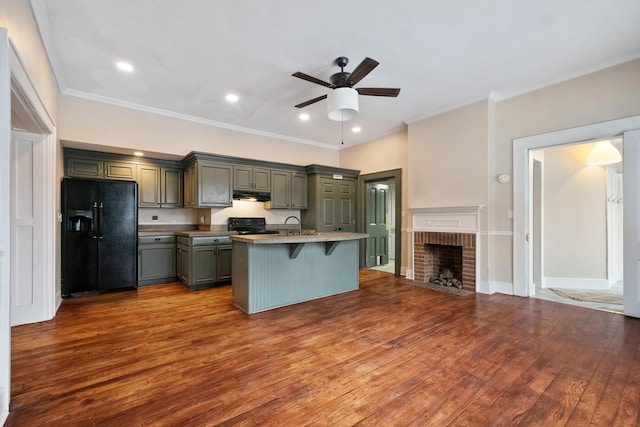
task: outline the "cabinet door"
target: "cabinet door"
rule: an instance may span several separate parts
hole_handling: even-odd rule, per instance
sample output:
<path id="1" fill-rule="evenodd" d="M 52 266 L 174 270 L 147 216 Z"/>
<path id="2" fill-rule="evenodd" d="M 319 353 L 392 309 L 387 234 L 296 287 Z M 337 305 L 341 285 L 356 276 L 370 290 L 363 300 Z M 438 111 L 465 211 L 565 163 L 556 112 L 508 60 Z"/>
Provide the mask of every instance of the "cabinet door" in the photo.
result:
<path id="1" fill-rule="evenodd" d="M 179 280 L 189 286 L 191 276 L 190 253 L 190 248 L 185 245 L 179 245 L 180 249 L 179 254 L 180 259 L 178 262 L 180 266 L 180 272 L 178 275 Z"/>
<path id="2" fill-rule="evenodd" d="M 232 206 L 232 191 L 231 187 L 232 179 L 232 165 L 220 164 L 204 162 L 198 162 L 197 169 L 197 182 L 198 198 L 197 207 L 225 207 Z"/>
<path id="3" fill-rule="evenodd" d="M 175 259 L 176 267 L 176 276 L 178 280 L 181 280 L 183 275 L 182 254 L 182 245 L 180 244 L 176 244 L 176 255 Z"/>
<path id="4" fill-rule="evenodd" d="M 65 176 L 71 177 L 101 179 L 103 178 L 104 163 L 102 160 L 79 158 L 71 157 L 67 157 L 65 161 Z"/>
<path id="5" fill-rule="evenodd" d="M 140 285 L 156 283 L 161 283 L 175 280 L 176 274 L 176 247 L 172 244 L 163 244 L 159 245 L 141 245 L 138 252 L 138 279 Z"/>
<path id="6" fill-rule="evenodd" d="M 189 285 L 191 287 L 209 284 L 216 281 L 216 270 L 215 266 L 216 260 L 216 246 L 198 246 L 191 248 L 191 267 Z"/>
<path id="7" fill-rule="evenodd" d="M 160 192 L 161 198 L 161 207 L 166 208 L 182 208 L 182 171 L 178 169 L 161 168 Z"/>
<path id="8" fill-rule="evenodd" d="M 139 189 L 139 194 L 138 207 L 160 207 L 160 177 L 161 167 L 150 165 L 138 165 L 137 170 Z"/>
<path id="9" fill-rule="evenodd" d="M 108 161 L 104 161 L 104 179 L 123 180 L 130 180 L 134 181 L 137 177 L 137 165 L 134 163 L 118 162 Z"/>
<path id="10" fill-rule="evenodd" d="M 319 201 L 320 203 L 318 215 L 318 231 L 337 231 L 338 225 L 336 201 L 337 203 L 337 184 L 335 180 L 331 178 L 325 178 L 320 178 Z"/>
<path id="11" fill-rule="evenodd" d="M 356 231 L 355 218 L 355 184 L 353 180 L 337 180 L 338 195 L 337 206 L 338 210 L 337 215 L 338 225 L 338 231 L 345 231 L 354 232 Z"/>
<path id="12" fill-rule="evenodd" d="M 222 245 L 217 247 L 217 252 L 216 281 L 223 281 L 230 280 L 232 276 L 232 245 Z"/>
<path id="13" fill-rule="evenodd" d="M 252 168 L 247 166 L 234 166 L 233 169 L 233 186 L 234 190 L 243 190 L 248 191 L 253 190 L 253 185 Z"/>
<path id="14" fill-rule="evenodd" d="M 271 200 L 265 206 L 272 208 L 282 208 L 286 209 L 291 207 L 291 172 L 274 170 L 271 173 Z"/>
<path id="15" fill-rule="evenodd" d="M 267 192 L 271 191 L 271 172 L 269 169 L 259 168 L 253 168 L 253 174 L 252 172 L 253 180 L 253 191 Z"/>
<path id="16" fill-rule="evenodd" d="M 291 207 L 298 209 L 308 209 L 308 178 L 306 174 L 296 173 L 291 173 Z M 272 190 L 272 198 L 273 196 L 273 188 Z"/>
<path id="17" fill-rule="evenodd" d="M 190 166 L 184 170 L 184 207 L 195 207 L 197 202 L 196 198 L 197 192 L 196 169 L 196 164 Z"/>

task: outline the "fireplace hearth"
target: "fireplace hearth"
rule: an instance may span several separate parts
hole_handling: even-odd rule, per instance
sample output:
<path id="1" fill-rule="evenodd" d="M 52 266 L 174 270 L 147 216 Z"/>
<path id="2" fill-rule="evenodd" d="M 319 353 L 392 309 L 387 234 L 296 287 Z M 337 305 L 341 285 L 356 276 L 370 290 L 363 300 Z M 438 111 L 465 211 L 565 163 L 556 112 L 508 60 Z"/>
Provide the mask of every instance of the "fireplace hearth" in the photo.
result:
<path id="1" fill-rule="evenodd" d="M 419 208 L 410 208 L 412 229 L 412 252 L 413 270 L 407 270 L 407 278 L 435 287 L 441 285 L 446 289 L 459 289 L 472 292 L 484 292 L 479 276 L 479 267 L 481 256 L 480 249 L 486 243 L 480 242 L 480 212 L 484 207 L 482 205 L 470 206 Z"/>

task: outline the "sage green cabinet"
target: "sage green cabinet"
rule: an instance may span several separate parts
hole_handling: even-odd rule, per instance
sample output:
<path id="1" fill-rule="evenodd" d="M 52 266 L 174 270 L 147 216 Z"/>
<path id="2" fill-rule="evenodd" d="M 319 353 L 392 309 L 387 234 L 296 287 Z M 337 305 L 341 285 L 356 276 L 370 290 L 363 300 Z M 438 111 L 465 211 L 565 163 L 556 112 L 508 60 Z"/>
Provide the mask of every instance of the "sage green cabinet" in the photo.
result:
<path id="1" fill-rule="evenodd" d="M 135 163 L 110 161 L 104 161 L 104 178 L 111 180 L 126 180 L 135 181 L 137 177 L 137 168 Z"/>
<path id="2" fill-rule="evenodd" d="M 265 209 L 306 209 L 308 206 L 308 180 L 306 174 L 281 170 L 271 170 L 271 200 L 265 203 Z"/>
<path id="3" fill-rule="evenodd" d="M 234 190 L 245 191 L 250 191 L 267 192 L 271 191 L 271 169 L 240 165 L 236 165 L 233 167 L 234 173 L 234 182 L 233 186 Z"/>
<path id="4" fill-rule="evenodd" d="M 228 236 L 202 236 L 190 237 L 178 236 L 176 259 L 178 279 L 192 290 L 197 290 L 210 287 L 219 282 L 231 280 L 232 256 L 232 245 Z"/>
<path id="5" fill-rule="evenodd" d="M 181 243 L 177 243 L 176 248 L 176 275 L 178 280 L 184 283 L 189 283 L 189 265 L 190 253 L 189 246 Z"/>
<path id="6" fill-rule="evenodd" d="M 356 217 L 356 181 L 359 171 L 311 165 L 306 169 L 311 172 L 308 178 L 309 200 L 309 208 L 301 213 L 302 224 L 303 228 L 315 229 L 319 232 L 336 231 L 357 232 Z"/>
<path id="7" fill-rule="evenodd" d="M 292 203 L 292 207 L 295 209 L 308 209 L 308 178 L 306 174 L 293 172 L 291 175 L 292 179 L 291 197 Z"/>
<path id="8" fill-rule="evenodd" d="M 167 168 L 159 166 L 142 164 L 137 166 L 137 171 L 139 187 L 139 207 L 172 208 L 178 208 L 182 207 L 182 171 L 179 169 Z"/>
<path id="9" fill-rule="evenodd" d="M 184 203 L 185 207 L 227 207 L 232 206 L 232 180 L 233 166 L 229 164 L 217 163 L 204 160 L 199 160 L 185 168 L 184 183 Z"/>
<path id="10" fill-rule="evenodd" d="M 79 157 L 73 157 L 67 156 L 65 159 L 65 176 L 79 178 L 84 178 L 103 179 L 104 171 L 104 163 L 102 160 Z"/>
<path id="11" fill-rule="evenodd" d="M 97 158 L 78 156 L 69 156 L 65 158 L 65 176 L 79 178 L 103 179 L 118 180 L 136 180 L 136 164 L 127 162 L 105 160 Z"/>
<path id="12" fill-rule="evenodd" d="M 231 280 L 232 276 L 232 245 L 218 245 L 217 248 L 217 261 L 216 278 L 216 282 L 221 282 Z"/>
<path id="13" fill-rule="evenodd" d="M 145 285 L 172 282 L 176 280 L 176 241 L 175 236 L 146 236 L 138 238 L 138 285 Z"/>

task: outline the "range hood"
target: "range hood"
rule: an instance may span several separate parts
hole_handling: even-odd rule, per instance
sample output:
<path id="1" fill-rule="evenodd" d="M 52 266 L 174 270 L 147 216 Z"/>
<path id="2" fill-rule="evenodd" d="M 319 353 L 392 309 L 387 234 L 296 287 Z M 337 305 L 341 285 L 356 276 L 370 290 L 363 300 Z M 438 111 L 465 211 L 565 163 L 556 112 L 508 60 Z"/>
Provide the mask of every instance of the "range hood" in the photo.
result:
<path id="1" fill-rule="evenodd" d="M 263 202 L 271 200 L 269 192 L 265 192 L 245 191 L 233 190 L 233 199 L 237 200 L 250 201 L 254 201 Z"/>

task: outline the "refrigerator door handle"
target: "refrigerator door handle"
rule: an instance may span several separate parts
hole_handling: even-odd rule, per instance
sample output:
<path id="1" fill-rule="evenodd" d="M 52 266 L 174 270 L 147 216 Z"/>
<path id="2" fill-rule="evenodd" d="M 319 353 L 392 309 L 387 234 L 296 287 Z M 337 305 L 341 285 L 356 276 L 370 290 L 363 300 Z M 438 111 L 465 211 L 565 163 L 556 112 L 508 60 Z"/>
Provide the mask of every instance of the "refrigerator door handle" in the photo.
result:
<path id="1" fill-rule="evenodd" d="M 98 206 L 97 202 L 94 202 L 92 208 L 93 219 L 92 234 L 92 238 L 97 240 L 98 236 L 97 226 L 98 222 Z"/>
<path id="2" fill-rule="evenodd" d="M 99 210 L 98 229 L 98 240 L 103 240 L 102 229 L 101 225 L 103 213 L 103 207 L 104 209 L 103 202 L 100 202 L 99 206 Z"/>

